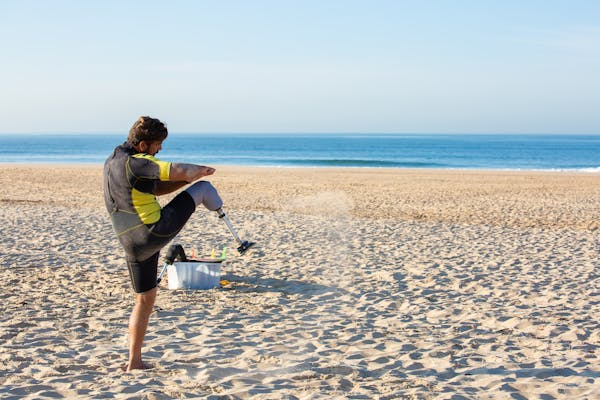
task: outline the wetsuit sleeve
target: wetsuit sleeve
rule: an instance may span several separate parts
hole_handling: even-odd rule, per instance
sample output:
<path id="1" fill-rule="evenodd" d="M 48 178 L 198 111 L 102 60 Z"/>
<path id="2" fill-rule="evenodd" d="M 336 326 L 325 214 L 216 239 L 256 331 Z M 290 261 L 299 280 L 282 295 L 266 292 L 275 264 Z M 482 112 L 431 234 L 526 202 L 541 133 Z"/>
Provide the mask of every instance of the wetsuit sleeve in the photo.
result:
<path id="1" fill-rule="evenodd" d="M 148 154 L 137 154 L 132 157 L 130 164 L 131 172 L 139 179 L 143 179 L 167 181 L 170 179 L 170 171 L 171 163 L 169 162 L 162 161 Z"/>

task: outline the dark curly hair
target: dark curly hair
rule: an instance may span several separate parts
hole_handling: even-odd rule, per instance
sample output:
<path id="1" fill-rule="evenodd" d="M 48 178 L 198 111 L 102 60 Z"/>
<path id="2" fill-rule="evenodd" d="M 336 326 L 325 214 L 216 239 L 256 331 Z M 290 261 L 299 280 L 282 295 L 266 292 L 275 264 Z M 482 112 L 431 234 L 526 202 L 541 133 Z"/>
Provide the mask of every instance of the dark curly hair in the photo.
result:
<path id="1" fill-rule="evenodd" d="M 133 146 L 137 146 L 142 141 L 163 141 L 168 135 L 168 131 L 165 124 L 159 120 L 148 116 L 141 116 L 133 125 L 130 130 L 127 140 L 128 143 Z"/>

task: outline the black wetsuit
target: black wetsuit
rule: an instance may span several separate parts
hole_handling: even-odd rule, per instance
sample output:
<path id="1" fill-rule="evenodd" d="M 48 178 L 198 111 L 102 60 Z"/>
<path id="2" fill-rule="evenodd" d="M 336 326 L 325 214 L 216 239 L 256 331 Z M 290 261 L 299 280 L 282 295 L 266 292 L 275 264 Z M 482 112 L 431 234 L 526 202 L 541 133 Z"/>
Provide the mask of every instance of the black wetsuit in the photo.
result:
<path id="1" fill-rule="evenodd" d="M 135 291 L 141 293 L 156 287 L 157 271 L 159 252 L 183 227 L 195 209 L 194 199 L 185 191 L 176 196 L 169 204 L 161 208 L 155 196 L 158 181 L 169 181 L 170 163 L 161 161 L 150 155 L 139 153 L 129 144 L 125 143 L 117 147 L 105 163 L 103 185 L 105 202 L 116 234 L 125 251 L 132 284 Z"/>

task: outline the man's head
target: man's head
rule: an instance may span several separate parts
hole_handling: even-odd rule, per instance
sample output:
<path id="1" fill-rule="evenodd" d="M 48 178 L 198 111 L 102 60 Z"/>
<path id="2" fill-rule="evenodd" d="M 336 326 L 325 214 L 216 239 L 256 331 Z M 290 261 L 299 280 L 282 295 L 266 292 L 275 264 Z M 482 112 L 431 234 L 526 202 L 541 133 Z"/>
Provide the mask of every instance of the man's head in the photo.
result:
<path id="1" fill-rule="evenodd" d="M 135 122 L 129 132 L 127 142 L 134 147 L 137 151 L 153 155 L 157 153 L 161 148 L 162 141 L 168 136 L 168 131 L 164 123 L 157 119 L 146 116 L 142 116 Z"/>

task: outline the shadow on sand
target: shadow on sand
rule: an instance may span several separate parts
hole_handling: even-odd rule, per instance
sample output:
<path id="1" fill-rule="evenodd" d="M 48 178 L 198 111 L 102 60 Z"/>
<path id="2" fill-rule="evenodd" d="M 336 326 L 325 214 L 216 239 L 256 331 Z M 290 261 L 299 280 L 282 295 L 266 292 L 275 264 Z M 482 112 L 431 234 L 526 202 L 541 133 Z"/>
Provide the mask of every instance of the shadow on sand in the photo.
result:
<path id="1" fill-rule="evenodd" d="M 228 281 L 232 283 L 230 290 L 234 290 L 242 292 L 255 292 L 259 293 L 268 292 L 276 292 L 288 295 L 318 296 L 330 293 L 337 295 L 346 293 L 346 290 L 333 286 L 329 286 L 303 281 L 272 278 L 265 278 L 254 276 L 242 276 L 229 273 L 225 273 L 220 278 Z"/>

